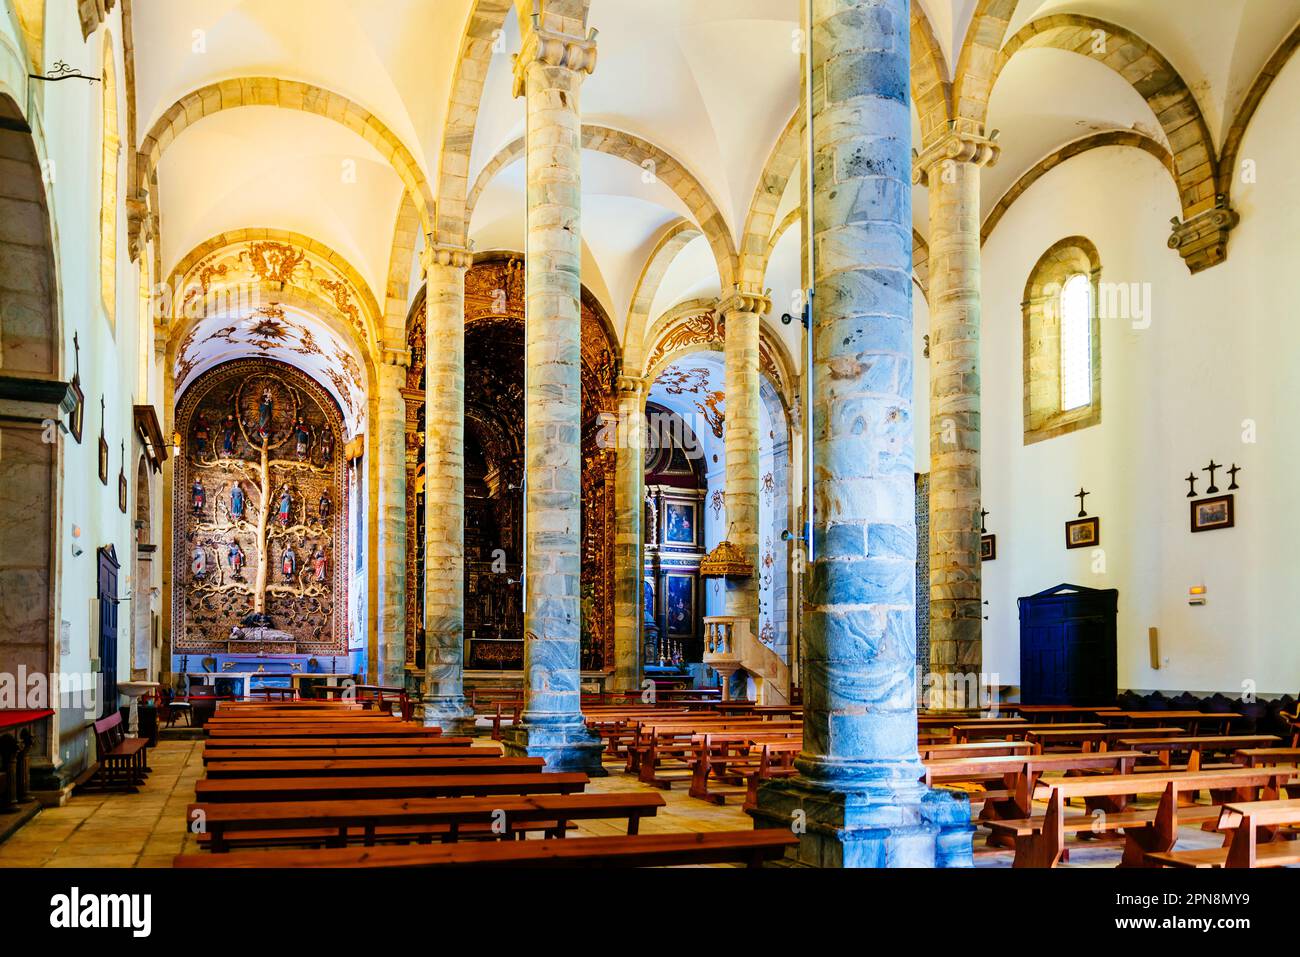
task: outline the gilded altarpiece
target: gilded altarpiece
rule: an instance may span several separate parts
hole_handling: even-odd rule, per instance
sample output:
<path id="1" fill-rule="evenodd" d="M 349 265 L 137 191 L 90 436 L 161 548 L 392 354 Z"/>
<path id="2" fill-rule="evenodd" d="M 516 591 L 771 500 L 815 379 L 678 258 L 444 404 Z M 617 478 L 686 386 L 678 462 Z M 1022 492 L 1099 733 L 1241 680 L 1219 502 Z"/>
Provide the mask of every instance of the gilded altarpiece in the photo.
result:
<path id="1" fill-rule="evenodd" d="M 347 650 L 348 501 L 342 444 L 343 422 L 336 402 L 323 387 L 293 367 L 271 359 L 252 358 L 225 363 L 202 375 L 180 398 L 175 423 L 184 445 L 175 465 L 173 577 L 178 598 L 173 604 L 173 643 L 176 653 L 236 653 L 343 655 Z"/>
<path id="2" fill-rule="evenodd" d="M 513 670 L 523 665 L 522 605 L 519 585 L 522 538 L 524 282 L 524 264 L 519 258 L 505 257 L 477 263 L 467 272 L 465 296 L 466 349 L 465 516 L 466 580 L 465 633 L 469 647 L 465 663 L 467 669 Z M 582 304 L 582 584 L 582 668 L 607 671 L 613 663 L 613 560 L 615 451 L 597 447 L 603 416 L 617 411 L 614 383 L 617 372 L 615 340 L 602 308 L 584 289 Z M 407 418 L 408 514 L 417 518 L 408 524 L 408 609 L 420 609 L 423 575 L 420 521 L 422 510 L 425 307 L 422 297 L 414 303 L 408 324 L 408 343 L 412 358 L 406 390 Z M 421 613 L 407 617 L 407 666 L 416 667 L 423 635 Z M 504 552 L 505 568 L 493 564 L 497 548 Z"/>

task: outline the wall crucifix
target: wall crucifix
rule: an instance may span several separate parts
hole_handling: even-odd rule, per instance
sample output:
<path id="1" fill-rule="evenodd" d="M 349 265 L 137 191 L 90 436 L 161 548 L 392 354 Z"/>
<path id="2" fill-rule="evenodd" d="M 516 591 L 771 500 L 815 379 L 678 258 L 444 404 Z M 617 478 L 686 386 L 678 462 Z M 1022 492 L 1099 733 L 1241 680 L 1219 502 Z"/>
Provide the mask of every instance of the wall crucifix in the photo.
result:
<path id="1" fill-rule="evenodd" d="M 1073 496 L 1080 499 L 1080 510 L 1077 517 L 1082 518 L 1088 516 L 1084 505 L 1086 496 L 1092 494 L 1087 492 L 1081 487 L 1080 491 Z"/>

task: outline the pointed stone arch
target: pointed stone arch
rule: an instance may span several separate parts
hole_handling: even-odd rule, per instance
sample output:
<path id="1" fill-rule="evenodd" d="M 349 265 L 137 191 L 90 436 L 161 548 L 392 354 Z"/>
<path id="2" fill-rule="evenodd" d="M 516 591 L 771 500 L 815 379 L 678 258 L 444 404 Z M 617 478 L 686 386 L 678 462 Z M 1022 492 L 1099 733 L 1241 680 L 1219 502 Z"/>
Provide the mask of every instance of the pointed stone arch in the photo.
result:
<path id="1" fill-rule="evenodd" d="M 929 19 L 918 0 L 911 0 L 910 9 L 911 17 L 911 84 L 914 103 L 919 116 L 923 145 L 927 145 L 944 129 L 952 114 L 952 86 L 947 62 Z"/>
<path id="2" fill-rule="evenodd" d="M 953 79 L 951 116 L 968 132 L 983 135 L 990 95 L 995 81 L 999 53 L 1019 0 L 979 0 L 974 12 L 961 49 Z"/>
<path id="3" fill-rule="evenodd" d="M 623 365 L 625 369 L 639 369 L 644 359 L 646 345 L 644 338 L 652 306 L 663 279 L 675 258 L 691 242 L 703 235 L 695 224 L 685 219 L 679 219 L 667 227 L 660 236 L 645 265 L 634 289 L 624 330 Z"/>

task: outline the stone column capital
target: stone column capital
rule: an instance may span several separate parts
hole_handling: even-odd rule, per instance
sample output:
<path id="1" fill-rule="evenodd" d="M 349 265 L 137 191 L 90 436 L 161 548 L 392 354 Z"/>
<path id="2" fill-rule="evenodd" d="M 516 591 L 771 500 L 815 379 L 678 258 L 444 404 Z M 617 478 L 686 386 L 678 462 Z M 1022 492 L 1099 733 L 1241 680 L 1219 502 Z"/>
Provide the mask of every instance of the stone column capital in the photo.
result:
<path id="1" fill-rule="evenodd" d="M 1000 156 L 1000 147 L 997 143 L 998 131 L 993 131 L 989 136 L 965 130 L 949 129 L 938 139 L 927 146 L 922 152 L 913 154 L 913 183 L 928 186 L 931 173 L 937 167 L 945 163 L 968 163 L 979 167 L 994 166 Z"/>
<path id="2" fill-rule="evenodd" d="M 615 389 L 620 399 L 640 396 L 644 394 L 649 384 L 647 378 L 627 375 L 619 375 L 615 382 Z"/>
<path id="3" fill-rule="evenodd" d="M 384 347 L 382 351 L 381 365 L 390 366 L 394 366 L 404 370 L 409 368 L 411 360 L 410 350 L 405 348 L 398 348 Z"/>
<path id="4" fill-rule="evenodd" d="M 1176 217 L 1171 218 L 1171 234 L 1168 240 L 1168 247 L 1178 251 L 1193 274 L 1217 264 L 1225 259 L 1228 235 L 1240 221 L 1240 215 L 1220 200 L 1218 205 L 1183 221 Z"/>
<path id="5" fill-rule="evenodd" d="M 473 254 L 468 248 L 446 244 L 440 244 L 430 241 L 423 251 L 421 258 L 422 266 L 426 273 L 433 267 L 438 266 L 466 270 L 472 266 Z"/>
<path id="6" fill-rule="evenodd" d="M 553 31 L 542 27 L 534 16 L 531 28 L 527 29 L 522 39 L 521 50 L 514 58 L 514 73 L 513 94 L 516 98 L 524 94 L 527 69 L 536 62 L 549 67 L 563 67 L 577 74 L 580 78 L 593 73 L 597 62 L 596 30 L 591 30 L 586 38 Z"/>
<path id="7" fill-rule="evenodd" d="M 736 313 L 753 313 L 761 316 L 769 313 L 772 308 L 772 302 L 768 290 L 762 292 L 737 285 L 730 292 L 719 300 L 717 309 L 724 317 Z"/>

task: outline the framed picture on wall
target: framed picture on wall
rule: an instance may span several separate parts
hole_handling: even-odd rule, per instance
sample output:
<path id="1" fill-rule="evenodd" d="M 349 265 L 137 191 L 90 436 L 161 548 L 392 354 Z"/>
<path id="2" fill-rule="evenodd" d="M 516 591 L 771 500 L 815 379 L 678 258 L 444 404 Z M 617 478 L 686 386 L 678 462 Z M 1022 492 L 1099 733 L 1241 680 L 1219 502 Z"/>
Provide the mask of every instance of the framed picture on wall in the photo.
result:
<path id="1" fill-rule="evenodd" d="M 120 472 L 118 482 L 118 497 L 119 509 L 123 514 L 127 514 L 128 498 L 128 483 L 124 472 Z"/>
<path id="2" fill-rule="evenodd" d="M 98 451 L 98 473 L 101 484 L 108 486 L 109 462 L 109 447 L 102 431 L 99 438 Z"/>
<path id="3" fill-rule="evenodd" d="M 82 443 L 84 422 L 84 395 L 78 382 L 75 378 L 70 386 L 75 398 L 75 406 L 69 414 L 69 429 L 73 437 L 78 444 Z"/>
<path id="4" fill-rule="evenodd" d="M 1235 523 L 1234 495 L 1228 494 L 1190 502 L 1191 516 L 1191 529 L 1193 533 L 1223 528 L 1232 528 Z"/>
<path id="5" fill-rule="evenodd" d="M 698 540 L 697 515 L 697 505 L 693 502 L 666 502 L 664 508 L 664 540 L 665 544 L 695 546 Z"/>
<path id="6" fill-rule="evenodd" d="M 996 534 L 984 534 L 981 538 L 981 549 L 980 556 L 982 562 L 988 562 L 996 560 Z"/>
<path id="7" fill-rule="evenodd" d="M 670 637 L 691 638 L 695 637 L 696 605 L 696 580 L 694 575 L 674 574 L 664 575 L 664 611 L 666 632 Z"/>
<path id="8" fill-rule="evenodd" d="M 1092 516 L 1086 518 L 1069 521 L 1065 524 L 1066 540 L 1067 549 L 1090 547 L 1095 547 L 1099 545 L 1099 516 Z"/>

